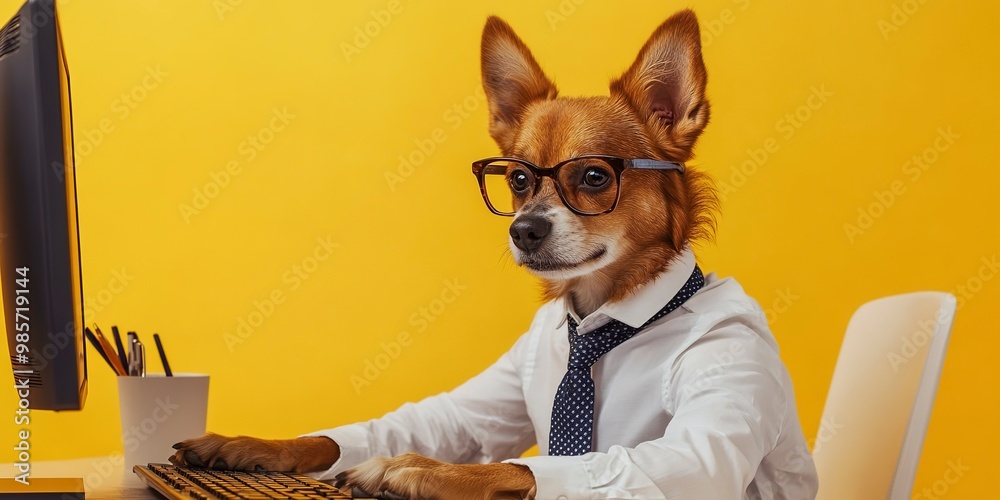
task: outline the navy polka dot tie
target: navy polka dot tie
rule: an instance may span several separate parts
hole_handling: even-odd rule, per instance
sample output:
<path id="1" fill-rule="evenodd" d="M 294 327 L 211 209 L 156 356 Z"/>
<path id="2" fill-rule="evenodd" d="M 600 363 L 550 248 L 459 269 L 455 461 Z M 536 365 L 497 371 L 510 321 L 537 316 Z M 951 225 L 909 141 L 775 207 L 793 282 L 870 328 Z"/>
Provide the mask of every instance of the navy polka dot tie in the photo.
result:
<path id="1" fill-rule="evenodd" d="M 577 323 L 568 316 L 568 330 L 570 349 L 567 372 L 557 389 L 552 410 L 548 454 L 555 456 L 575 456 L 592 451 L 594 415 L 595 384 L 591 376 L 591 367 L 602 356 L 634 335 L 653 322 L 675 310 L 698 291 L 704 284 L 704 277 L 699 267 L 695 266 L 694 270 L 685 284 L 671 300 L 641 327 L 635 328 L 613 319 L 593 332 L 583 335 L 577 333 Z"/>

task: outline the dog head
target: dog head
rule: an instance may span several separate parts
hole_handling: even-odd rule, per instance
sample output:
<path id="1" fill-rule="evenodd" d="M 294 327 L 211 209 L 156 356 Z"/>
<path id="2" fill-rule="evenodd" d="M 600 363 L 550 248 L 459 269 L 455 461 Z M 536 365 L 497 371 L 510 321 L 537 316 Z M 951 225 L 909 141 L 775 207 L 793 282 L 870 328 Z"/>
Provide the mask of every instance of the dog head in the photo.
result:
<path id="1" fill-rule="evenodd" d="M 709 120 L 709 104 L 705 97 L 707 74 L 702 60 L 698 22 L 692 11 L 680 11 L 659 26 L 639 52 L 637 59 L 621 76 L 610 83 L 610 96 L 563 98 L 512 28 L 498 17 L 489 17 L 482 35 L 482 79 L 489 106 L 489 131 L 505 156 L 522 159 L 545 169 L 580 155 L 607 155 L 631 159 L 653 159 L 678 162 L 689 161 L 696 140 Z M 571 292 L 580 309 L 593 310 L 606 300 L 619 300 L 663 270 L 690 240 L 711 235 L 714 223 L 712 212 L 717 199 L 706 176 L 689 168 L 686 172 L 628 169 L 621 173 L 619 202 L 612 212 L 600 215 L 579 215 L 568 208 L 551 177 L 538 177 L 539 184 L 531 197 L 513 201 L 516 213 L 509 231 L 510 247 L 515 261 L 543 279 L 548 298 Z M 588 182 L 579 176 L 565 182 Z"/>

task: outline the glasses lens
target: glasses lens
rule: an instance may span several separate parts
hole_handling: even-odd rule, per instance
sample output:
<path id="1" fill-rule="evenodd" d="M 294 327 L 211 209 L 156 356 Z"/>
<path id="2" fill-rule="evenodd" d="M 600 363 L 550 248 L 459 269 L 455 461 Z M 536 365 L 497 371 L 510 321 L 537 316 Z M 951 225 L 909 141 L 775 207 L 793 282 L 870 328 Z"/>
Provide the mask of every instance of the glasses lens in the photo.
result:
<path id="1" fill-rule="evenodd" d="M 488 164 L 484 167 L 483 180 L 488 200 L 495 210 L 505 214 L 513 214 L 534 194 L 535 180 L 534 175 L 524 166 L 516 162 L 504 161 L 496 161 Z"/>
<path id="2" fill-rule="evenodd" d="M 580 159 L 564 165 L 559 169 L 558 180 L 567 203 L 579 211 L 591 214 L 603 213 L 612 207 L 618 195 L 618 180 L 612 166 L 602 159 Z"/>

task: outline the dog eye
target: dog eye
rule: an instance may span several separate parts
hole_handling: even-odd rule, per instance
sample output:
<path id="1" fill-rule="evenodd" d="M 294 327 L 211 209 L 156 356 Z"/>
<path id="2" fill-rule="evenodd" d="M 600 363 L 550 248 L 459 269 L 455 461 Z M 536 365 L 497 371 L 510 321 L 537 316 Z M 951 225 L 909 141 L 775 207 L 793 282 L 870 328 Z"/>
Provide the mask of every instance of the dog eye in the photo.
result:
<path id="1" fill-rule="evenodd" d="M 583 179 L 586 185 L 592 187 L 601 187 L 608 183 L 610 177 L 607 172 L 599 168 L 591 167 L 585 171 Z"/>
<path id="2" fill-rule="evenodd" d="M 509 183 L 512 189 L 519 192 L 524 190 L 528 188 L 529 184 L 529 178 L 527 174 L 523 171 L 518 170 L 511 173 L 509 177 Z"/>

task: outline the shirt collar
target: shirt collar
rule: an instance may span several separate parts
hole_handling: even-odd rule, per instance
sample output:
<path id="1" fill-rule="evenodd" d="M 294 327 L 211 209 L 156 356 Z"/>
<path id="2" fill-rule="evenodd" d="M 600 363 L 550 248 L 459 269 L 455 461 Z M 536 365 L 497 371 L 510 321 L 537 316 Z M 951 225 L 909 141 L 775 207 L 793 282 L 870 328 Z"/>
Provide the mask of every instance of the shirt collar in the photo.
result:
<path id="1" fill-rule="evenodd" d="M 620 301 L 606 303 L 585 318 L 580 318 L 573 308 L 572 301 L 568 294 L 558 301 L 562 310 L 557 328 L 561 327 L 569 314 L 584 330 L 593 324 L 602 323 L 604 318 L 612 318 L 635 328 L 640 327 L 654 315 L 677 294 L 690 277 L 696 264 L 695 258 L 690 248 L 685 248 L 669 265 L 667 269 L 650 282 L 640 287 L 630 296 Z"/>

